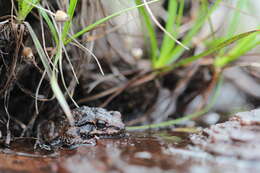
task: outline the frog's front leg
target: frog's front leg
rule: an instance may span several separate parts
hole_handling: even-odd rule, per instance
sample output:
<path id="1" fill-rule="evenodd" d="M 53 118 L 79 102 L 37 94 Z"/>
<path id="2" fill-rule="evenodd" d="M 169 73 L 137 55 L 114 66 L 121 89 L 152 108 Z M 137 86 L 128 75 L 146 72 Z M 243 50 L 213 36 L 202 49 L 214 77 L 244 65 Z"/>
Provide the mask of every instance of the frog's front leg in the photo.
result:
<path id="1" fill-rule="evenodd" d="M 65 148 L 73 149 L 78 147 L 79 146 L 85 145 L 89 145 L 93 146 L 96 145 L 96 139 L 92 137 L 88 136 L 89 130 L 93 130 L 91 129 L 94 128 L 89 125 L 83 125 L 85 126 L 77 127 L 71 127 L 61 136 L 60 137 L 61 142 L 62 146 L 67 147 Z"/>
<path id="2" fill-rule="evenodd" d="M 81 146 L 95 146 L 97 142 L 96 138 L 91 138 L 87 139 L 80 139 L 74 140 L 74 143 L 73 144 L 65 145 L 64 147 L 69 149 L 73 149 L 77 148 Z"/>
<path id="3" fill-rule="evenodd" d="M 49 150 L 53 149 L 50 147 L 52 147 L 51 142 L 55 139 L 57 134 L 55 132 L 55 123 L 52 121 L 45 121 L 38 125 L 37 130 L 37 140 L 34 146 L 34 150 L 35 149 L 38 147 L 42 148 L 41 149 Z"/>

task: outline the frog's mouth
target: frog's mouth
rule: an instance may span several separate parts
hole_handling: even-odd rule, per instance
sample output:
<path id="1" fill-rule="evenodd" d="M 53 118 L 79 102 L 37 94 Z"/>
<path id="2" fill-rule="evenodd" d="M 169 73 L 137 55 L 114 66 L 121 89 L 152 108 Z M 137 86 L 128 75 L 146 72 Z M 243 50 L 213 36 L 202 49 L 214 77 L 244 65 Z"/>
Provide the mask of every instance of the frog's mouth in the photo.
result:
<path id="1" fill-rule="evenodd" d="M 123 129 L 118 127 L 110 126 L 104 126 L 103 124 L 101 125 L 97 124 L 95 129 L 93 129 L 90 133 L 90 135 L 92 135 L 100 137 L 105 137 L 107 138 L 117 136 L 123 133 L 124 129 L 123 127 Z"/>

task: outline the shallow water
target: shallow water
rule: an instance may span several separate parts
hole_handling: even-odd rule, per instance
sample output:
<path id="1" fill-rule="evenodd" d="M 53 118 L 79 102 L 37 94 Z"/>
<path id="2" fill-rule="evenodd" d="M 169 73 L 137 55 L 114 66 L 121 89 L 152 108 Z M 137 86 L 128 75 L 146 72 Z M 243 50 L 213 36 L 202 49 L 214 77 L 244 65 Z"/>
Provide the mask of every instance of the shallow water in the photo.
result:
<path id="1" fill-rule="evenodd" d="M 178 172 L 182 173 L 191 172 L 197 173 L 210 172 L 244 172 L 260 172 L 260 166 L 257 161 L 240 160 L 236 158 L 221 156 L 215 156 L 205 152 L 191 145 L 188 137 L 190 133 L 182 132 L 178 132 L 165 131 L 161 132 L 130 133 L 127 137 L 119 139 L 99 139 L 97 146 L 82 146 L 74 150 L 62 150 L 54 152 L 33 151 L 33 141 L 30 139 L 18 139 L 13 143 L 9 149 L 2 149 L 0 156 L 0 172 L 18 172 L 57 173 L 66 173 L 70 172 L 75 173 L 98 172 L 105 172 L 132 173 L 139 172 L 144 173 L 149 172 Z"/>

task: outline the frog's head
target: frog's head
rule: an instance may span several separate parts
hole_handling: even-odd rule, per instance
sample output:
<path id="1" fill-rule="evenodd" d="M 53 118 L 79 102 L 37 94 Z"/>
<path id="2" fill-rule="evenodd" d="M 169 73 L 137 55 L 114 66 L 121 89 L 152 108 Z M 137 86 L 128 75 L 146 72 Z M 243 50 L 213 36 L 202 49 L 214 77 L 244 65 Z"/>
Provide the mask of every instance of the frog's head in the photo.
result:
<path id="1" fill-rule="evenodd" d="M 112 135 L 121 133 L 125 128 L 124 122 L 123 124 L 121 117 L 121 113 L 117 111 L 107 111 L 104 109 L 100 109 L 100 107 L 96 113 L 95 121 L 96 128 L 97 129 L 92 132 L 92 134 L 103 135 Z"/>
<path id="2" fill-rule="evenodd" d="M 125 127 L 124 123 L 122 122 L 121 113 L 117 111 L 107 111 L 104 109 L 98 109 L 100 110 L 96 112 L 96 123 L 97 127 L 101 127 L 99 128 L 106 127 L 110 127 L 119 130 L 123 130 Z"/>
<path id="3" fill-rule="evenodd" d="M 121 118 L 121 113 L 117 111 L 107 111 L 106 109 L 95 107 L 82 106 L 82 107 L 73 110 L 73 113 L 76 124 L 76 126 L 82 126 L 86 124 L 92 124 L 96 127 L 88 134 L 95 135 L 103 136 L 110 135 L 115 135 L 121 133 L 125 128 L 125 126 Z"/>

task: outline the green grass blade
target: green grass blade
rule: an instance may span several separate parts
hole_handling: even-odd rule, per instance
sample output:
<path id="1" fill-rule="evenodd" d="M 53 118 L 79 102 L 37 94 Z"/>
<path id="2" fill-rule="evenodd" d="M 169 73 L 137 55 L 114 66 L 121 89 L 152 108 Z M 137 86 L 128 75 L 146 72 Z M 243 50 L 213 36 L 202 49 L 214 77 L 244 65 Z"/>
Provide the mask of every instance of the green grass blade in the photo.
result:
<path id="1" fill-rule="evenodd" d="M 159 48 L 158 50 L 158 45 L 156 35 L 156 33 L 151 20 L 148 13 L 147 12 L 143 6 L 139 8 L 139 12 L 143 18 L 146 28 L 148 33 L 147 32 L 150 41 L 151 51 L 152 62 L 154 62 L 157 56 L 158 52 Z M 142 1 L 140 0 L 135 0 L 135 1 L 137 5 L 141 5 L 142 3 Z"/>
<path id="2" fill-rule="evenodd" d="M 231 12 L 231 19 L 229 23 L 228 24 L 227 28 L 227 32 L 225 36 L 225 38 L 229 38 L 233 36 L 235 33 L 237 29 L 239 24 L 240 18 L 241 15 L 239 14 L 241 13 L 240 10 L 243 10 L 245 7 L 245 2 L 247 1 L 241 0 L 237 0 L 236 4 L 235 9 L 234 8 Z M 225 53 L 227 50 L 227 48 L 222 49 L 218 54 L 218 57 L 220 57 L 225 54 Z"/>
<path id="3" fill-rule="evenodd" d="M 177 32 L 173 30 L 175 29 L 176 31 L 176 26 L 174 26 L 177 19 L 177 11 L 178 5 L 177 0 L 172 0 L 168 2 L 168 15 L 166 25 L 166 30 L 175 37 L 177 36 Z M 160 53 L 159 59 L 165 59 L 165 58 L 173 48 L 175 43 L 167 34 L 164 34 L 164 35 L 161 48 Z M 155 63 L 154 66 L 156 63 L 155 61 Z"/>
<path id="4" fill-rule="evenodd" d="M 185 0 L 179 0 L 180 2 L 179 3 L 178 12 L 176 20 L 176 26 L 179 27 L 180 26 L 182 21 L 183 15 L 185 4 Z"/>
<path id="5" fill-rule="evenodd" d="M 68 33 L 71 27 L 72 21 L 75 11 L 75 9 L 77 5 L 78 0 L 70 0 L 69 8 L 68 9 L 67 13 L 69 17 L 69 20 L 64 23 L 64 25 L 62 33 L 62 40 L 65 41 L 68 35 Z"/>
<path id="6" fill-rule="evenodd" d="M 191 43 L 191 41 L 195 34 L 197 34 L 202 26 L 212 13 L 218 6 L 219 4 L 222 0 L 216 0 L 209 10 L 208 11 L 208 7 L 203 3 L 200 9 L 200 16 L 199 16 L 191 30 L 187 33 L 183 39 L 182 43 L 189 46 Z M 156 68 L 160 68 L 170 64 L 177 60 L 185 50 L 183 47 L 178 45 L 173 51 L 171 51 L 169 55 L 162 58 L 158 60 L 154 67 Z"/>
<path id="7" fill-rule="evenodd" d="M 259 34 L 260 30 L 254 30 L 252 31 L 251 31 L 237 35 L 223 42 L 218 45 L 203 52 L 197 55 L 186 58 L 168 67 L 170 69 L 171 69 L 185 65 L 189 64 L 190 63 L 206 56 L 216 52 L 235 42 L 246 37 L 247 37 L 252 34 L 257 33 Z"/>
<path id="8" fill-rule="evenodd" d="M 40 8 L 39 7 L 39 12 L 42 17 L 43 17 L 49 28 L 53 38 L 56 44 L 57 45 L 59 41 L 58 34 L 56 29 L 54 25 L 52 20 L 51 20 L 46 12 Z"/>
<path id="9" fill-rule="evenodd" d="M 56 71 L 54 70 L 52 71 L 47 57 L 41 45 L 41 44 L 32 28 L 29 23 L 25 22 L 24 22 L 31 36 L 37 51 L 43 65 L 47 73 L 50 80 L 50 84 L 54 94 L 56 97 L 61 106 L 65 113 L 70 123 L 73 124 L 74 122 L 69 106 L 58 84 L 56 76 Z"/>
<path id="10" fill-rule="evenodd" d="M 58 84 L 57 79 L 55 73 L 53 73 L 50 81 L 50 84 L 54 94 L 63 110 L 67 117 L 71 125 L 75 124 L 74 123 L 74 119 L 71 112 L 70 108 L 61 90 Z"/>
<path id="11" fill-rule="evenodd" d="M 30 25 L 29 23 L 25 22 L 24 22 L 29 32 L 34 43 L 36 49 L 38 53 L 42 63 L 49 77 L 51 77 L 51 72 L 52 74 L 51 66 L 50 68 L 49 62 L 44 50 L 43 49 L 39 40 L 34 31 Z"/>
<path id="12" fill-rule="evenodd" d="M 187 50 L 189 50 L 189 47 L 185 45 L 180 41 L 173 36 L 172 34 L 167 31 L 157 19 L 156 17 L 147 3 L 147 0 L 143 0 L 143 1 L 145 5 L 145 7 L 148 13 L 155 24 L 159 29 L 163 31 L 163 33 L 168 35 L 171 39 L 181 46 Z"/>
<path id="13" fill-rule="evenodd" d="M 24 21 L 27 16 L 31 11 L 34 7 L 33 5 L 34 5 L 38 4 L 40 0 L 19 0 L 18 3 L 18 13 L 17 20 L 22 21 Z"/>
<path id="14" fill-rule="evenodd" d="M 214 64 L 215 67 L 220 68 L 221 68 L 238 59 L 238 58 L 246 53 L 258 45 L 259 45 L 260 41 L 257 37 L 257 33 L 255 33 L 241 40 L 240 40 L 238 44 L 232 48 L 233 49 L 224 55 L 220 57 L 215 59 Z"/>
<path id="15" fill-rule="evenodd" d="M 90 25 L 84 28 L 80 31 L 73 35 L 72 34 L 72 38 L 67 39 L 64 43 L 66 45 L 72 41 L 72 40 L 77 38 L 87 32 L 93 29 L 99 25 L 105 22 L 106 22 L 111 19 L 124 13 L 140 7 L 144 6 L 144 4 L 139 4 L 141 5 L 137 5 L 133 7 L 126 8 L 124 9 L 114 13 L 101 19 Z M 154 3 L 161 0 L 153 0 L 147 3 L 148 4 Z"/>
<path id="16" fill-rule="evenodd" d="M 236 9 L 232 10 L 235 12 L 233 12 L 231 22 L 229 24 L 227 34 L 227 35 L 225 36 L 230 37 L 235 33 L 237 29 L 239 24 L 240 18 L 241 13 L 240 10 L 243 10 L 247 2 L 244 0 L 237 0 Z"/>

